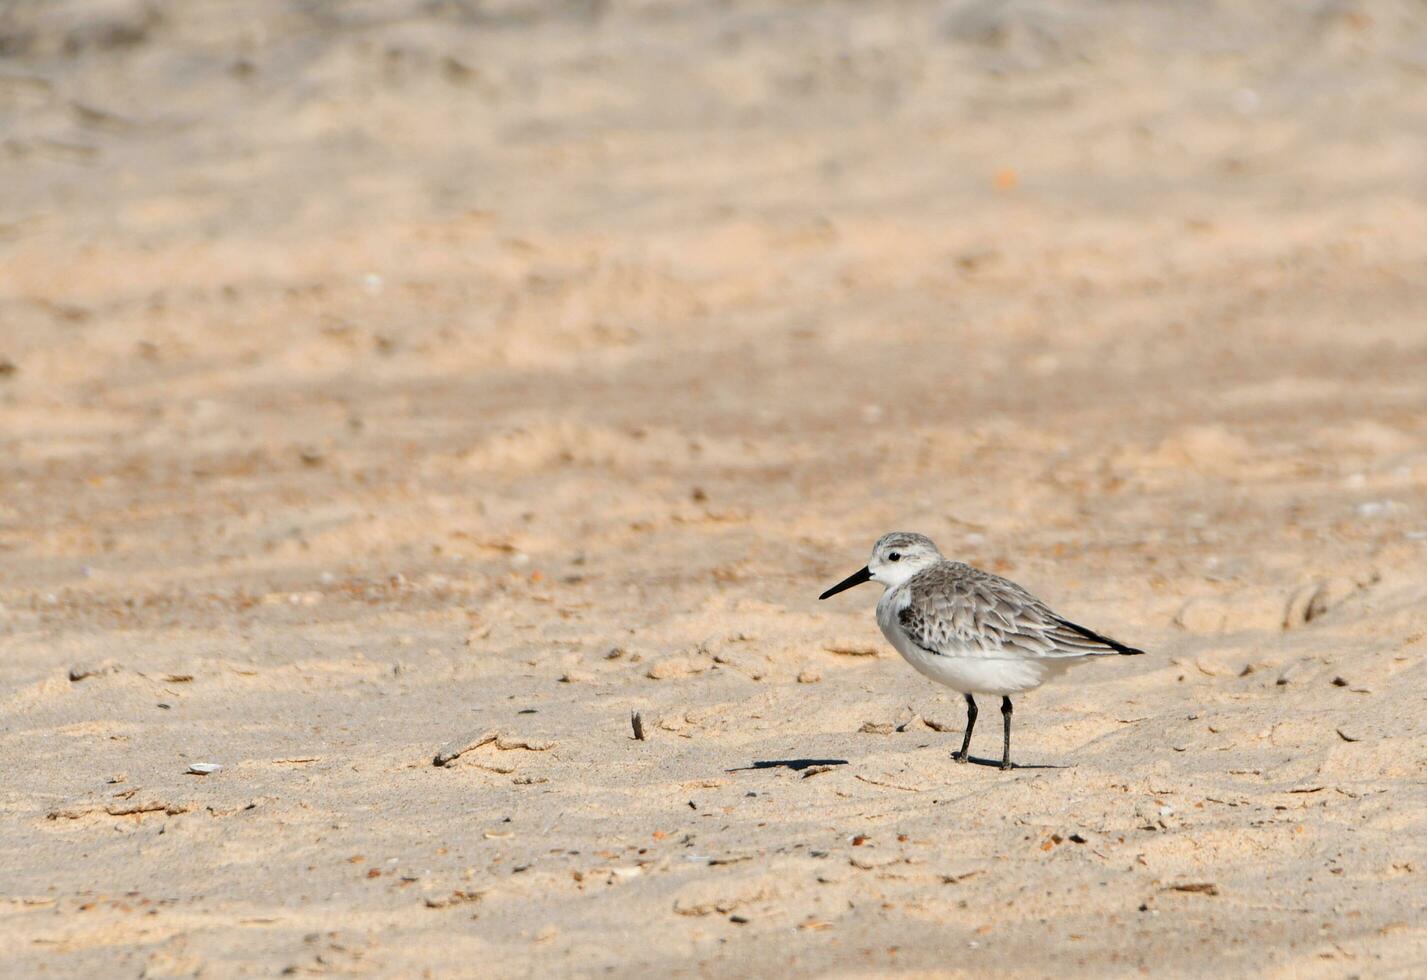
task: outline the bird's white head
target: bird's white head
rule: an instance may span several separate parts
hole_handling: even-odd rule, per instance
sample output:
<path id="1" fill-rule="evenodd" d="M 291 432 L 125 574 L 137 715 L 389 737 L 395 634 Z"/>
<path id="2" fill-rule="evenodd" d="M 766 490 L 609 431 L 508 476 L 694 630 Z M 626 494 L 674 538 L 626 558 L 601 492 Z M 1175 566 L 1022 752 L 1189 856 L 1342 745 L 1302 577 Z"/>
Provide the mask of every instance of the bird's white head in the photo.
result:
<path id="1" fill-rule="evenodd" d="M 902 584 L 918 572 L 943 560 L 943 556 L 931 539 L 921 534 L 909 532 L 891 532 L 880 537 L 874 546 L 868 566 L 871 579 L 892 588 Z"/>
<path id="2" fill-rule="evenodd" d="M 888 588 L 898 587 L 920 571 L 944 559 L 934 543 L 925 535 L 909 532 L 890 532 L 879 538 L 865 567 L 823 593 L 819 598 L 824 599 L 867 581 L 876 581 Z"/>

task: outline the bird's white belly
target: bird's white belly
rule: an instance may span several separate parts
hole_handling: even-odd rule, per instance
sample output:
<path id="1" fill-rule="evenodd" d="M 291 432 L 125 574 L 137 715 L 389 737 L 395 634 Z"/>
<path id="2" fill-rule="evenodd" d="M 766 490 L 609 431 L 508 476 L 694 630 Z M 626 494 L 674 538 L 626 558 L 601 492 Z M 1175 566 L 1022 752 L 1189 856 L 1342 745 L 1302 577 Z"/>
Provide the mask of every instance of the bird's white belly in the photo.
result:
<path id="1" fill-rule="evenodd" d="M 1006 696 L 1035 689 L 1052 676 L 1059 674 L 1065 665 L 1025 659 L 991 658 L 979 653 L 967 656 L 951 656 L 926 653 L 918 648 L 905 649 L 899 646 L 899 652 L 919 672 L 930 679 L 962 693 L 977 693 Z"/>
<path id="2" fill-rule="evenodd" d="M 962 693 L 1008 696 L 1037 688 L 1047 680 L 1062 673 L 1069 665 L 1068 660 L 1019 657 L 1013 654 L 970 647 L 952 654 L 932 654 L 916 645 L 899 626 L 893 616 L 884 617 L 879 609 L 879 625 L 887 638 L 910 665 L 927 678 Z"/>

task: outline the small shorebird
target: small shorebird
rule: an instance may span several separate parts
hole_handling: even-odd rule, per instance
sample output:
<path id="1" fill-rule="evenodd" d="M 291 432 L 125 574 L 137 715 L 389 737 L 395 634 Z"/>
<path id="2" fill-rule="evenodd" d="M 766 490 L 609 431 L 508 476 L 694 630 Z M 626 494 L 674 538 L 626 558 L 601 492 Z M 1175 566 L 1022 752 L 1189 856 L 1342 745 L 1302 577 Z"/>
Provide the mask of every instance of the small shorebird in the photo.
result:
<path id="1" fill-rule="evenodd" d="M 978 709 L 973 694 L 1000 695 L 1004 727 L 1002 769 L 1010 769 L 1011 695 L 1029 691 L 1088 658 L 1107 655 L 1134 655 L 1144 653 L 1061 617 L 1020 586 L 1004 578 L 943 557 L 933 542 L 922 534 L 893 531 L 878 538 L 868 564 L 822 594 L 821 600 L 870 580 L 884 584 L 884 592 L 877 605 L 877 622 L 887 639 L 917 671 L 932 680 L 964 694 L 968 718 L 961 750 L 952 756 L 956 761 L 966 763 Z"/>

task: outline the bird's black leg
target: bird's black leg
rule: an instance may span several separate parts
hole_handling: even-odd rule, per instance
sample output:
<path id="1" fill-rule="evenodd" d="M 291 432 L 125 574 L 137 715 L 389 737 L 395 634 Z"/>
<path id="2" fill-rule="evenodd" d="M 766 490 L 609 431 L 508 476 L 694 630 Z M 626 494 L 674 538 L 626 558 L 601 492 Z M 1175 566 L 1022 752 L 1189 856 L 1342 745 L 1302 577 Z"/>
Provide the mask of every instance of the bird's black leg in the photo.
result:
<path id="1" fill-rule="evenodd" d="M 969 747 L 978 711 L 973 697 L 969 692 L 964 695 L 967 706 L 967 720 L 963 742 L 961 750 L 953 755 L 954 760 L 961 763 L 967 762 L 969 758 Z"/>
<path id="2" fill-rule="evenodd" d="M 1009 697 L 1003 696 L 1001 711 L 1003 715 L 1004 727 L 1003 757 L 1001 765 L 1001 770 L 1008 770 L 1013 768 L 1010 758 L 1010 745 L 1011 723 L 1013 708 Z"/>

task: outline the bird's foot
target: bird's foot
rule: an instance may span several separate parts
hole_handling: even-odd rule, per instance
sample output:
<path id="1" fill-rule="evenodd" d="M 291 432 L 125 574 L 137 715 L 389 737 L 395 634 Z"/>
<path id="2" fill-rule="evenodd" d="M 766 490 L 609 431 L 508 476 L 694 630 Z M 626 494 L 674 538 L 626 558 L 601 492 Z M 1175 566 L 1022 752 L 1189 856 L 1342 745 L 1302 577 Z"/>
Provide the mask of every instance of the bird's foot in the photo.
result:
<path id="1" fill-rule="evenodd" d="M 953 753 L 951 757 L 955 762 L 963 764 L 969 762 L 969 753 L 965 751 L 958 751 Z"/>
<path id="2" fill-rule="evenodd" d="M 1003 771 L 1007 771 L 1011 770 L 1015 768 L 1013 764 L 1010 760 L 1003 760 L 1000 765 L 1000 769 Z"/>

